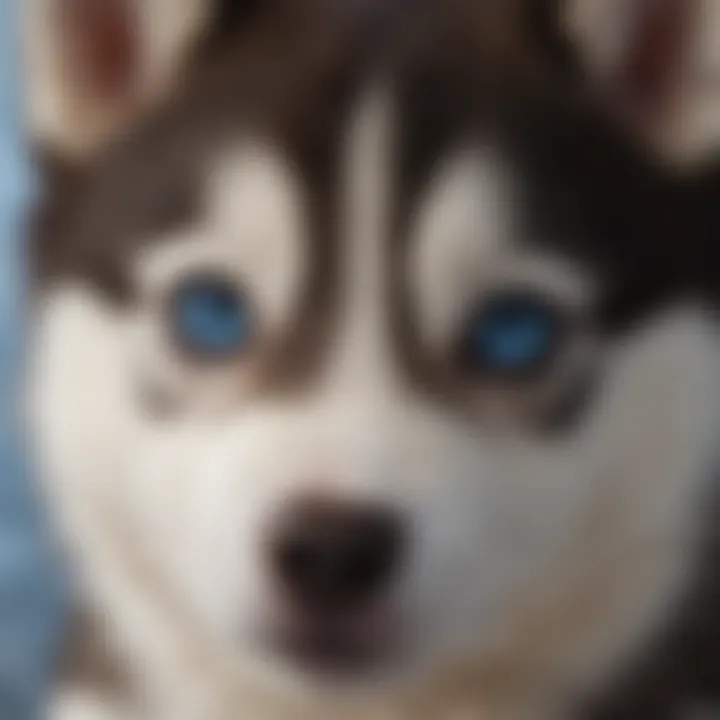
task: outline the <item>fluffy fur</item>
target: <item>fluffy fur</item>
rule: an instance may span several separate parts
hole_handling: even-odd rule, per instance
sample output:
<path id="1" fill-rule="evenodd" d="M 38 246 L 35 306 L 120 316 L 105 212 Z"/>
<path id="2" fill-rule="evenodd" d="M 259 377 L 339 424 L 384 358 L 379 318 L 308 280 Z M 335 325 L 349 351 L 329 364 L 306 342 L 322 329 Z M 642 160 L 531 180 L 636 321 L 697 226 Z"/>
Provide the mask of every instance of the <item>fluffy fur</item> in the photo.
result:
<path id="1" fill-rule="evenodd" d="M 123 709 L 72 698 L 57 707 L 61 719 L 123 717 L 182 720 L 471 717 L 492 720 L 546 720 L 581 716 L 584 701 L 619 681 L 679 613 L 702 568 L 699 560 L 716 459 L 719 352 L 710 292 L 686 256 L 670 248 L 672 231 L 689 207 L 676 183 L 581 102 L 558 102 L 557 88 L 527 71 L 527 58 L 477 42 L 460 2 L 455 10 L 428 9 L 428 26 L 407 34 L 391 21 L 384 30 L 398 47 L 379 72 L 362 59 L 379 57 L 367 36 L 338 21 L 337 38 L 306 59 L 291 25 L 270 23 L 257 47 L 212 58 L 200 83 L 93 166 L 36 233 L 40 269 L 31 401 L 48 494 L 81 576 L 82 602 L 104 622 L 108 652 L 129 670 Z M 285 600 L 272 582 L 264 549 L 269 526 L 290 499 L 318 493 L 349 503 L 368 500 L 395 508 L 412 528 L 410 554 L 365 630 L 379 649 L 379 662 L 343 682 L 312 673 L 268 641 L 284 624 Z M 518 286 L 540 293 L 582 320 L 543 376 L 512 385 L 468 377 L 455 365 L 457 339 L 474 303 L 495 291 Z M 179 278 L 208 269 L 233 279 L 252 299 L 257 335 L 249 352 L 220 367 L 199 366 L 181 353 L 168 333 L 165 298 Z M 658 230 L 646 211 L 663 200 L 672 223 Z M 502 123 L 505 111 L 537 106 L 531 122 Z M 177 180 L 192 180 L 192 203 L 178 193 Z M 493 17 L 486 30 L 493 38 L 507 18 Z M 486 84 L 487 68 L 508 85 Z M 180 218 L 164 211 L 182 198 Z M 299 77 L 293 86 L 283 77 L 292 67 Z M 501 110 L 489 120 L 477 107 Z"/>

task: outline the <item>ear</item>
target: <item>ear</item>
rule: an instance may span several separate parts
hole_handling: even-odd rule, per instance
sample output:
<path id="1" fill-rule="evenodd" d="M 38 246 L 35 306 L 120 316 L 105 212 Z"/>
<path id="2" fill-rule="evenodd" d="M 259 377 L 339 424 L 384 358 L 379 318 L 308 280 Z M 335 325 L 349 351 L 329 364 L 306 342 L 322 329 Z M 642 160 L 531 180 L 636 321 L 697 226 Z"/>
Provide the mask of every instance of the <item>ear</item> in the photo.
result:
<path id="1" fill-rule="evenodd" d="M 187 51 L 209 20 L 213 0 L 43 0 L 25 0 L 26 84 L 30 132 L 33 140 L 61 155 L 84 160 L 125 129 L 139 113 L 169 90 L 175 81 Z"/>
<path id="2" fill-rule="evenodd" d="M 697 60 L 698 36 L 703 0 L 567 0 L 564 10 L 566 26 L 577 47 L 585 69 L 612 107 L 635 129 L 659 148 L 674 153 L 683 152 L 683 146 L 687 141 L 686 133 L 687 113 L 691 110 L 688 96 Z"/>

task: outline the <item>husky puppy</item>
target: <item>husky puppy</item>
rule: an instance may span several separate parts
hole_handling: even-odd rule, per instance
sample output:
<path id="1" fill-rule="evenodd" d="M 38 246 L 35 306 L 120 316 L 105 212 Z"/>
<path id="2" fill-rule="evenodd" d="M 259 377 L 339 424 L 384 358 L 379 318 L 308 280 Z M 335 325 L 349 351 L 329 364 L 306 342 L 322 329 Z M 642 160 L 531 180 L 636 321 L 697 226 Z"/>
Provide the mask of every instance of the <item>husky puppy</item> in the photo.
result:
<path id="1" fill-rule="evenodd" d="M 529 720 L 704 717 L 720 688 L 713 583 L 714 478 L 720 398 L 713 180 L 678 174 L 656 152 L 672 133 L 684 13 L 662 15 L 687 3 L 664 3 L 660 18 L 641 3 L 609 57 L 575 74 L 557 2 L 433 0 L 404 3 L 273 0 L 178 3 L 35 0 L 31 118 L 48 187 L 33 232 L 35 300 L 31 403 L 37 452 L 52 512 L 78 574 L 78 600 L 95 646 L 53 710 L 57 717 L 171 720 L 438 719 Z"/>

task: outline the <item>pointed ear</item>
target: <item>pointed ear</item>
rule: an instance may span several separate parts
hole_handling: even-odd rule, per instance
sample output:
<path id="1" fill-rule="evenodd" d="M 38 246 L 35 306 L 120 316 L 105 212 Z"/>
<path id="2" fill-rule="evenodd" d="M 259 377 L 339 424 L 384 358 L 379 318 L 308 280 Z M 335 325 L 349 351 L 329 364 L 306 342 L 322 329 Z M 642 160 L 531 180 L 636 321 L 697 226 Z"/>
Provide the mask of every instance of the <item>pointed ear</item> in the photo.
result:
<path id="1" fill-rule="evenodd" d="M 25 0 L 25 28 L 28 117 L 32 139 L 60 154 L 78 159 L 85 158 L 126 128 L 136 115 L 170 88 L 188 49 L 207 22 L 212 0 L 39 0 Z"/>
<path id="2" fill-rule="evenodd" d="M 696 58 L 702 0 L 567 0 L 565 10 L 566 26 L 577 47 L 586 70 L 613 108 L 638 131 L 661 149 L 673 153 L 682 152 L 681 145 L 685 142 L 684 129 L 688 107 L 688 92 Z"/>

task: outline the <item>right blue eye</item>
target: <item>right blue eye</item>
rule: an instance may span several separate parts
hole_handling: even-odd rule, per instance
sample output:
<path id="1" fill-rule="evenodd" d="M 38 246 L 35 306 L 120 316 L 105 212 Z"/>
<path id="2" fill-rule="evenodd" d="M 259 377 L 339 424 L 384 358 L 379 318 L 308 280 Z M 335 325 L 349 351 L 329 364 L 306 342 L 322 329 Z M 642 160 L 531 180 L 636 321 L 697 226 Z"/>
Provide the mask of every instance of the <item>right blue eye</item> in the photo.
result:
<path id="1" fill-rule="evenodd" d="M 173 297 L 171 307 L 172 322 L 176 336 L 183 349 L 193 354 L 209 358 L 222 358 L 239 353 L 248 344 L 251 333 L 251 314 L 248 302 L 234 283 L 223 279 L 209 277 L 192 279 L 180 284 Z"/>
<path id="2" fill-rule="evenodd" d="M 515 374 L 534 370 L 544 364 L 556 349 L 559 340 L 560 328 L 558 314 L 552 306 L 541 298 L 522 294 L 506 294 L 489 298 L 477 312 L 469 325 L 466 348 L 472 364 L 482 370 L 497 374 Z"/>

